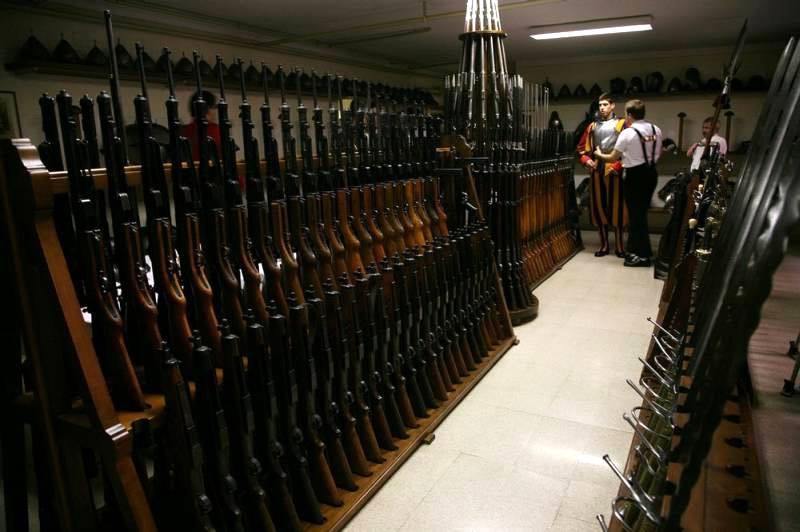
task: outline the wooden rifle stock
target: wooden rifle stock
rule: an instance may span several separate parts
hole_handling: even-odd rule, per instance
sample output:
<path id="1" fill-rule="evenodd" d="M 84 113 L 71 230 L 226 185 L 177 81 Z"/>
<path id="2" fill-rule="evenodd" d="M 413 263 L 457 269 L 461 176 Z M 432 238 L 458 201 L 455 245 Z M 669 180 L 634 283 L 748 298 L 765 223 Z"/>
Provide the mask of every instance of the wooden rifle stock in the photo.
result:
<path id="1" fill-rule="evenodd" d="M 405 227 L 401 219 L 399 207 L 394 198 L 394 190 L 395 186 L 393 182 L 387 182 L 385 185 L 385 194 L 386 212 L 387 220 L 394 230 L 395 240 L 395 253 L 401 253 L 407 249 L 405 233 Z"/>
<path id="2" fill-rule="evenodd" d="M 366 228 L 372 240 L 372 254 L 375 260 L 376 265 L 385 258 L 386 254 L 384 243 L 385 238 L 380 228 L 376 223 L 377 210 L 373 208 L 373 200 L 375 192 L 375 185 L 369 185 L 362 187 L 361 191 L 364 220 L 362 223 Z"/>
<path id="3" fill-rule="evenodd" d="M 362 265 L 365 267 L 375 263 L 375 258 L 373 254 L 373 240 L 364 223 L 365 216 L 361 204 L 362 187 L 353 187 L 349 190 L 350 198 L 350 215 L 355 235 L 359 242 L 359 249 Z M 363 274 L 366 274 L 366 268 L 361 270 Z"/>
<path id="4" fill-rule="evenodd" d="M 299 265 L 293 254 L 290 250 L 284 237 L 287 233 L 284 227 L 284 223 L 286 206 L 284 202 L 272 202 L 271 206 L 272 224 L 273 241 L 279 253 L 285 286 L 284 290 L 284 294 L 289 294 L 293 293 L 300 304 L 304 304 L 305 302 L 299 275 Z"/>
<path id="5" fill-rule="evenodd" d="M 348 268 L 346 258 L 346 249 L 340 237 L 339 224 L 335 221 L 334 214 L 334 193 L 323 193 L 321 196 L 324 232 L 331 250 L 333 270 L 337 278 L 344 274 L 349 277 Z M 336 281 L 332 281 L 337 288 Z"/>
<path id="6" fill-rule="evenodd" d="M 343 239 L 343 243 L 345 248 L 348 271 L 351 275 L 358 271 L 364 272 L 365 270 L 360 251 L 361 249 L 361 243 L 354 232 L 350 222 L 351 216 L 348 207 L 348 196 L 349 191 L 346 189 L 337 189 L 336 194 L 338 217 L 338 226 Z"/>
<path id="7" fill-rule="evenodd" d="M 293 196 L 288 199 L 288 204 L 292 246 L 296 253 L 301 285 L 306 287 L 310 286 L 313 287 L 315 295 L 320 298 L 323 294 L 322 287 L 319 276 L 319 262 L 307 239 L 308 229 L 303 222 L 303 210 L 305 202 L 299 197 Z"/>
<path id="8" fill-rule="evenodd" d="M 417 216 L 421 223 L 421 227 L 424 243 L 430 243 L 433 239 L 433 234 L 431 229 L 432 223 L 431 219 L 428 214 L 423 202 L 422 185 L 423 187 L 423 178 L 421 177 L 412 182 L 412 189 L 414 201 L 414 205 Z"/>
<path id="9" fill-rule="evenodd" d="M 330 247 L 326 241 L 324 233 L 325 229 L 324 225 L 320 220 L 320 211 L 322 208 L 322 200 L 320 194 L 311 194 L 306 197 L 306 211 L 308 222 L 310 242 L 314 253 L 318 260 L 318 275 L 322 283 L 324 292 L 324 283 L 331 282 L 336 287 L 335 280 L 336 274 L 333 267 L 333 254 Z"/>
<path id="10" fill-rule="evenodd" d="M 374 186 L 374 199 L 375 213 L 378 229 L 383 237 L 382 244 L 385 258 L 394 256 L 398 251 L 396 244 L 396 232 L 389 220 L 389 215 L 385 205 L 386 184 L 379 183 Z"/>

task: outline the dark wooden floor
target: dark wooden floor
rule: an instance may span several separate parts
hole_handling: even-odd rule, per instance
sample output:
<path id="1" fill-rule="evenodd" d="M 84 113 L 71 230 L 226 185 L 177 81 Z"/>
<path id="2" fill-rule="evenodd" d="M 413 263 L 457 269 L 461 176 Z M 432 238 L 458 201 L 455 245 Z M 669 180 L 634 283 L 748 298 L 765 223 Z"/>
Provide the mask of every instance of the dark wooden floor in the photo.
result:
<path id="1" fill-rule="evenodd" d="M 790 376 L 795 361 L 787 355 L 790 340 L 794 340 L 800 329 L 800 245 L 794 243 L 773 279 L 773 290 L 763 309 L 760 326 L 751 339 L 749 361 L 756 402 L 753 411 L 756 439 L 767 484 L 773 522 L 776 530 L 785 531 L 800 531 L 800 414 L 800 392 L 790 399 L 780 395 L 784 380 Z"/>

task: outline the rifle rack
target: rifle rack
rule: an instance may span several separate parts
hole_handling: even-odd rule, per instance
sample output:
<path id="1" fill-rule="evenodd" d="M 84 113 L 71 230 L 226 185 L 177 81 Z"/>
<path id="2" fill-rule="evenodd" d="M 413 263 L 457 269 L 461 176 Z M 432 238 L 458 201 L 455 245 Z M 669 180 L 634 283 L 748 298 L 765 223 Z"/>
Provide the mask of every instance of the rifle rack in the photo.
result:
<path id="1" fill-rule="evenodd" d="M 16 292 L 18 310 L 1 331 L 8 339 L 23 336 L 27 390 L 22 389 L 22 348 L 2 358 L 2 374 L 12 383 L 5 407 L 9 423 L 3 423 L 3 448 L 7 525 L 14 530 L 27 530 L 28 522 L 24 424 L 31 424 L 39 489 L 40 518 L 42 525 L 67 532 L 93 529 L 96 523 L 91 491 L 82 468 L 82 448 L 90 448 L 98 455 L 105 478 L 115 497 L 118 516 L 127 530 L 156 531 L 156 525 L 132 459 L 132 423 L 145 417 L 158 424 L 165 405 L 163 395 L 146 394 L 149 409 L 143 412 L 128 412 L 114 409 L 58 236 L 53 216 L 53 196 L 67 191 L 66 172 L 49 172 L 40 159 L 36 148 L 27 138 L 0 142 L 3 163 L 0 167 L 0 204 L 8 245 L 7 261 L 0 261 L 9 272 L 7 285 Z M 502 323 L 510 334 L 468 375 L 428 418 L 419 419 L 419 428 L 407 430 L 411 438 L 396 441 L 398 449 L 384 454 L 384 464 L 371 464 L 372 477 L 359 479 L 357 492 L 340 492 L 345 504 L 338 508 L 324 506 L 325 525 L 307 525 L 308 530 L 340 530 L 412 454 L 419 445 L 429 441 L 433 431 L 506 352 L 517 343 L 499 279 L 495 269 Z M 140 167 L 130 166 L 124 168 L 131 187 L 141 183 Z M 106 171 L 99 169 L 91 174 L 98 189 L 107 188 Z M 473 179 L 467 170 L 468 194 L 476 201 Z M 82 399 L 70 402 L 77 392 Z"/>

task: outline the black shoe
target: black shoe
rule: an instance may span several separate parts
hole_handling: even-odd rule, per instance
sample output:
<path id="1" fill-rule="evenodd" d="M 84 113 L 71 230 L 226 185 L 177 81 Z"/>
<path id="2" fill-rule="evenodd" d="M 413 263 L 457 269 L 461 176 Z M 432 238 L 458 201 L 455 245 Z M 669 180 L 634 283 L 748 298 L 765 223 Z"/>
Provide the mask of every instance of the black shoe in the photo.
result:
<path id="1" fill-rule="evenodd" d="M 596 257 L 602 257 L 608 255 L 608 250 L 599 250 L 594 253 L 595 258 Z"/>
<path id="2" fill-rule="evenodd" d="M 626 258 L 627 254 L 623 251 L 615 251 L 615 253 L 616 257 L 621 258 Z"/>
<path id="3" fill-rule="evenodd" d="M 651 267 L 651 262 L 649 258 L 640 257 L 632 254 L 625 258 L 624 266 L 629 267 Z"/>

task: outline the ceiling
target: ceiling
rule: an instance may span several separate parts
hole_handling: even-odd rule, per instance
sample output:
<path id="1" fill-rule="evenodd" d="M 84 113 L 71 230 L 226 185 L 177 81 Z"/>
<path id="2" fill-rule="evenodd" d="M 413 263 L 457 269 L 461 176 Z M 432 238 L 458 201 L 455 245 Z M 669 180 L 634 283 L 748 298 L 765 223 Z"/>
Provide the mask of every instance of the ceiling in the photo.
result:
<path id="1" fill-rule="evenodd" d="M 221 33 L 247 33 L 249 38 L 263 48 L 316 50 L 327 56 L 360 57 L 373 63 L 419 75 L 435 75 L 454 70 L 460 51 L 457 36 L 463 31 L 465 0 L 230 0 L 224 3 L 214 0 L 71 0 L 84 5 L 107 4 L 117 9 L 122 6 L 162 20 L 167 15 L 186 24 L 201 24 L 215 27 Z M 588 55 L 592 56 L 732 45 L 745 18 L 749 19 L 748 42 L 782 42 L 792 33 L 800 33 L 800 13 L 794 0 L 499 0 L 502 27 L 509 35 L 506 46 L 509 61 L 548 62 Z M 640 15 L 652 15 L 654 30 L 650 32 L 546 41 L 532 41 L 529 27 Z"/>

